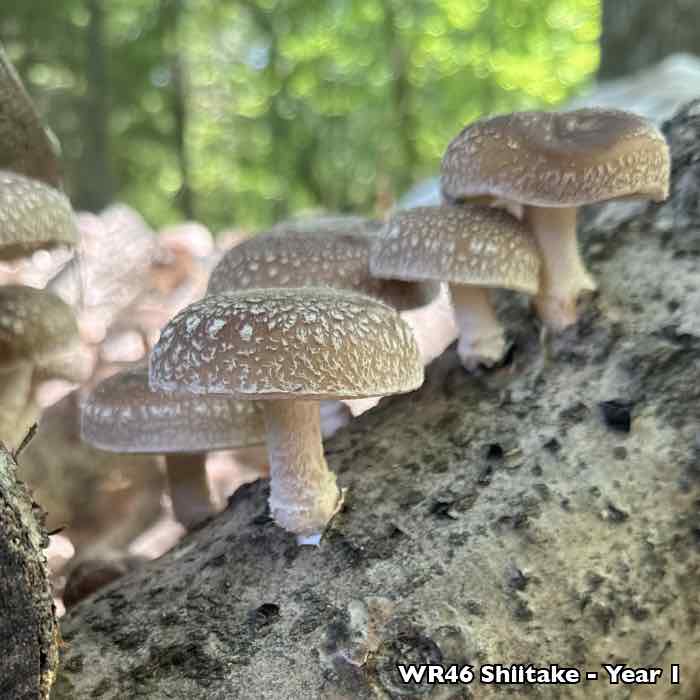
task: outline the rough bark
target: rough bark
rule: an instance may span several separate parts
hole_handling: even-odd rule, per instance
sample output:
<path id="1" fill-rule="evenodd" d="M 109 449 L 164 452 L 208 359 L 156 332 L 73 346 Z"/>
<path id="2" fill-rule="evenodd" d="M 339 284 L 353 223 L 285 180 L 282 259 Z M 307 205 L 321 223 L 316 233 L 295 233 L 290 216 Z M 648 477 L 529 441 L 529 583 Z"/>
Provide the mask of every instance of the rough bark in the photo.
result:
<path id="1" fill-rule="evenodd" d="M 48 545 L 48 539 L 38 517 L 39 513 L 26 488 L 16 477 L 16 463 L 0 442 L 0 697 L 15 700 L 32 700 L 49 697 L 49 689 L 55 675 L 58 659 L 58 628 L 49 583 L 46 559 L 43 549 Z"/>
<path id="2" fill-rule="evenodd" d="M 604 0 L 602 21 L 600 79 L 616 78 L 647 67 L 673 53 L 680 52 L 698 53 L 700 42 L 700 4 L 695 0 L 667 0 L 662 5 L 656 0 Z"/>
<path id="3" fill-rule="evenodd" d="M 266 511 L 267 485 L 261 481 L 238 491 L 225 512 L 188 536 L 171 552 L 77 606 L 63 624 L 67 645 L 54 700 L 131 698 L 383 700 L 416 697 L 447 700 L 527 695 L 533 698 L 693 698 L 700 680 L 694 677 L 700 634 L 697 583 L 700 572 L 700 307 L 700 101 L 676 118 L 667 130 L 673 145 L 673 193 L 669 203 L 587 217 L 582 236 L 585 259 L 600 282 L 600 294 L 587 305 L 579 324 L 541 346 L 536 325 L 521 299 L 503 295 L 498 309 L 516 343 L 507 365 L 474 378 L 460 369 L 453 347 L 431 365 L 425 385 L 412 395 L 387 400 L 326 442 L 327 460 L 347 492 L 343 511 L 333 520 L 319 549 L 297 547 L 293 538 L 272 524 Z M 442 663 L 554 663 L 601 672 L 601 679 L 570 686 L 401 686 L 395 664 L 414 661 Z M 663 667 L 661 685 L 613 687 L 605 680 L 600 663 Z M 680 663 L 682 684 L 669 685 L 669 667 Z"/>

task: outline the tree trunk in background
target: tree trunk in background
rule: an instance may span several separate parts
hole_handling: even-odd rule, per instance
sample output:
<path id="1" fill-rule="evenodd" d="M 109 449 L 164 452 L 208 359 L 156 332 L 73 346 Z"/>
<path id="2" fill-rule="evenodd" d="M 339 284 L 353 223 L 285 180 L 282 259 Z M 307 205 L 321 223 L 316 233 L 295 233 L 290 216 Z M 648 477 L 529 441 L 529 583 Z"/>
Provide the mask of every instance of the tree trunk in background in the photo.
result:
<path id="1" fill-rule="evenodd" d="M 419 159 L 416 146 L 417 129 L 414 106 L 414 91 L 408 75 L 410 64 L 410 48 L 404 44 L 397 25 L 396 10 L 392 0 L 384 0 L 383 4 L 384 20 L 383 24 L 386 49 L 389 53 L 392 70 L 391 96 L 399 138 L 399 147 L 402 153 L 403 162 L 401 168 L 393 174 L 394 185 L 397 192 L 403 192 L 414 183 L 413 170 Z"/>
<path id="2" fill-rule="evenodd" d="M 177 155 L 180 172 L 181 186 L 177 196 L 177 203 L 185 218 L 195 219 L 194 197 L 191 185 L 190 165 L 186 137 L 188 121 L 187 106 L 187 81 L 186 62 L 181 54 L 182 48 L 179 41 L 179 27 L 182 10 L 182 0 L 162 0 L 160 8 L 163 31 L 163 54 L 168 65 L 170 73 L 170 84 L 169 97 L 170 109 L 173 116 L 173 140 Z"/>
<path id="3" fill-rule="evenodd" d="M 16 477 L 17 467 L 12 457 L 0 443 L 0 697 L 15 700 L 42 700 L 47 699 L 58 661 L 58 630 L 48 576 L 46 559 L 43 549 L 48 542 L 44 529 L 37 520 L 35 506 L 27 489 Z"/>
<path id="4" fill-rule="evenodd" d="M 100 211 L 114 199 L 114 184 L 110 167 L 109 140 L 109 85 L 106 48 L 104 32 L 105 18 L 103 0 L 87 0 L 86 7 L 89 13 L 89 21 L 86 34 L 87 38 L 85 73 L 87 84 L 87 91 L 83 116 L 84 147 L 75 197 L 76 207 L 92 211 Z"/>
<path id="5" fill-rule="evenodd" d="M 620 77 L 653 64 L 673 53 L 680 52 L 700 53 L 700 2 L 696 0 L 667 0 L 663 2 L 656 0 L 603 0 L 602 34 L 601 39 L 601 60 L 598 77 L 602 80 Z"/>

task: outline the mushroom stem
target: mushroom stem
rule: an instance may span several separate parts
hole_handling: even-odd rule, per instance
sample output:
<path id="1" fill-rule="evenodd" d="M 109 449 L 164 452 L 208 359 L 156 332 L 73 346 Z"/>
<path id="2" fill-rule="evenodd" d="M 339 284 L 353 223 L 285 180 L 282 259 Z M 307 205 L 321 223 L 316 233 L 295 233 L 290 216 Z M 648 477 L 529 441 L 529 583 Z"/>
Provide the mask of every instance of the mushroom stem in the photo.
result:
<path id="1" fill-rule="evenodd" d="M 15 449 L 24 437 L 23 433 L 29 427 L 22 418 L 25 414 L 31 398 L 33 367 L 31 363 L 25 362 L 7 370 L 0 370 L 0 442 L 4 442 L 8 449 Z"/>
<path id="2" fill-rule="evenodd" d="M 184 526 L 189 529 L 211 516 L 215 512 L 210 493 L 206 469 L 206 457 L 205 453 L 166 454 L 166 469 L 169 488 L 174 514 L 177 520 Z"/>
<path id="3" fill-rule="evenodd" d="M 557 208 L 527 207 L 525 213 L 525 219 L 536 239 L 542 255 L 542 265 L 539 291 L 534 303 L 538 315 L 545 324 L 554 330 L 561 330 L 577 322 L 577 300 L 582 293 L 596 291 L 597 285 L 586 269 L 578 249 L 576 230 L 577 209 L 573 207 Z"/>
<path id="4" fill-rule="evenodd" d="M 306 537 L 320 533 L 337 511 L 342 501 L 334 474 L 329 471 L 323 452 L 320 427 L 319 401 L 283 400 L 263 401 L 267 432 L 267 443 L 270 465 L 271 486 L 269 504 L 271 513 L 276 523 L 288 531 Z"/>
<path id="5" fill-rule="evenodd" d="M 503 328 L 497 318 L 487 289 L 483 287 L 463 285 L 450 283 L 449 286 L 459 338 L 457 352 L 465 369 L 472 372 L 480 365 L 492 366 L 503 358 L 506 346 Z"/>

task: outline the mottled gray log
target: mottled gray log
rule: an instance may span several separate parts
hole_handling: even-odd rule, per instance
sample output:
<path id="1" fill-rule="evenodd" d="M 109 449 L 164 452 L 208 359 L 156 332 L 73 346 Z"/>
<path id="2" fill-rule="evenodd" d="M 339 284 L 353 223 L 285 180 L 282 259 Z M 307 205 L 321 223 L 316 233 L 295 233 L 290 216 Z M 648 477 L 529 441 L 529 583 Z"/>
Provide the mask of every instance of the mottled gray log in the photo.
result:
<path id="1" fill-rule="evenodd" d="M 41 513 L 25 487 L 16 477 L 16 463 L 0 442 L 0 698 L 11 700 L 35 700 L 49 697 L 49 689 L 55 675 L 58 659 L 58 628 L 49 584 L 46 558 L 43 550 L 49 542 L 41 523 Z"/>
<path id="2" fill-rule="evenodd" d="M 384 401 L 326 443 L 327 459 L 347 491 L 344 510 L 334 519 L 319 549 L 301 547 L 271 522 L 266 511 L 267 484 L 259 482 L 239 490 L 226 511 L 184 539 L 173 551 L 76 606 L 62 625 L 67 642 L 54 700 L 144 698 L 276 700 L 395 700 L 416 697 L 444 700 L 514 696 L 587 699 L 694 698 L 700 687 L 696 672 L 700 635 L 700 381 L 700 101 L 678 116 L 666 130 L 673 143 L 672 200 L 618 215 L 587 216 L 581 235 L 586 262 L 600 282 L 600 293 L 584 307 L 580 324 L 540 346 L 539 329 L 522 299 L 503 294 L 497 307 L 516 344 L 506 366 L 476 377 L 465 374 L 451 348 L 429 368 L 426 384 L 417 393 Z M 601 672 L 601 679 L 570 686 L 401 685 L 395 664 L 415 661 L 449 664 L 553 663 Z M 610 686 L 599 666 L 605 662 L 661 667 L 665 672 L 658 686 Z M 670 664 L 681 664 L 681 685 L 669 684 Z"/>

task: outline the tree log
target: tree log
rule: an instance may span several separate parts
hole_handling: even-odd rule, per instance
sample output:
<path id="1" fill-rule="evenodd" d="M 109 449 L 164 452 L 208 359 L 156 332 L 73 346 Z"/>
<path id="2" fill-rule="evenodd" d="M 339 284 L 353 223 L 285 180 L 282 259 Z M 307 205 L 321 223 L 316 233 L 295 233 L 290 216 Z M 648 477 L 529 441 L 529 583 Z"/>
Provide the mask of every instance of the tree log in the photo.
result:
<path id="1" fill-rule="evenodd" d="M 380 700 L 419 697 L 447 700 L 525 695 L 534 698 L 694 698 L 700 687 L 696 672 L 700 635 L 700 282 L 700 102 L 695 102 L 665 127 L 673 153 L 672 198 L 662 205 L 609 205 L 585 218 L 581 234 L 586 262 L 601 284 L 598 296 L 584 305 L 578 325 L 541 343 L 538 328 L 523 300 L 503 293 L 497 306 L 515 345 L 505 366 L 475 377 L 464 373 L 452 347 L 430 366 L 425 385 L 414 394 L 384 401 L 326 442 L 327 459 L 347 491 L 344 510 L 333 520 L 319 549 L 297 546 L 293 537 L 273 525 L 266 511 L 267 484 L 259 481 L 236 492 L 226 511 L 186 537 L 173 551 L 79 604 L 64 621 L 65 651 L 54 700 L 135 698 Z M 474 664 L 477 673 L 485 664 L 556 664 L 599 673 L 599 678 L 572 685 L 494 686 L 476 681 L 462 685 L 401 684 L 397 663 Z M 600 664 L 662 667 L 663 678 L 654 686 L 611 686 Z M 681 684 L 670 684 L 671 664 L 679 664 Z"/>
<path id="2" fill-rule="evenodd" d="M 41 524 L 40 512 L 24 485 L 16 479 L 16 463 L 0 442 L 0 698 L 15 700 L 35 700 L 49 697 L 49 690 L 55 675 L 58 662 L 58 628 L 49 583 L 46 558 L 43 550 L 48 544 L 48 538 Z"/>

